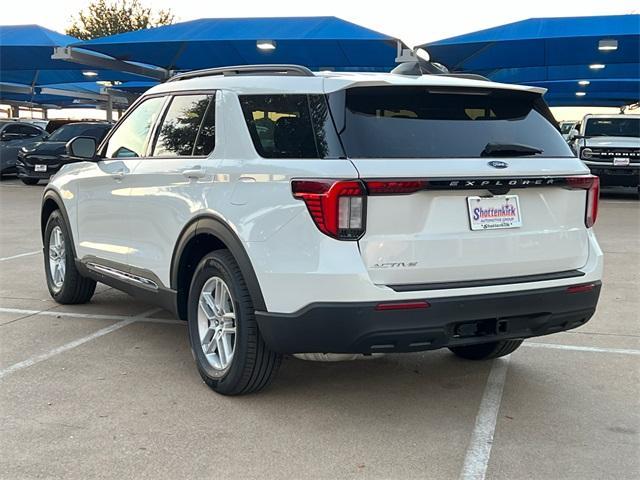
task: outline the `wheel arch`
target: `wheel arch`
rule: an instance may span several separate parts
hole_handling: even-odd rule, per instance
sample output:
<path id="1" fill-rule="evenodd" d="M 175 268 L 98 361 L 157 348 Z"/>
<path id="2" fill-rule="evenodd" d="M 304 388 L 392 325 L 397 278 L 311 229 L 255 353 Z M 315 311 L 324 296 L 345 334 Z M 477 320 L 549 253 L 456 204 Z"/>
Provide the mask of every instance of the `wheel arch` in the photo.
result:
<path id="1" fill-rule="evenodd" d="M 220 249 L 228 249 L 238 264 L 248 288 L 255 310 L 266 311 L 266 307 L 259 283 L 249 257 L 240 239 L 230 226 L 220 218 L 213 215 L 209 214 L 194 218 L 182 231 L 176 243 L 172 257 L 170 275 L 170 288 L 176 291 L 177 315 L 182 319 L 187 319 L 187 310 L 188 290 L 194 271 L 202 257 L 208 253 Z"/>

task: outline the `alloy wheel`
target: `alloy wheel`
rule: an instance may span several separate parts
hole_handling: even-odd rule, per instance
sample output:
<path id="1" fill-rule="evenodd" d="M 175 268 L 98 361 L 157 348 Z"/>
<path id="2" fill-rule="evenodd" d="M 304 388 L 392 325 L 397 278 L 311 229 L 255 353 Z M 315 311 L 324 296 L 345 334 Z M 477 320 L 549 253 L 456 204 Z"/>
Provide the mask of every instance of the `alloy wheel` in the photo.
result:
<path id="1" fill-rule="evenodd" d="M 65 243 L 63 233 L 59 226 L 55 226 L 51 231 L 49 241 L 49 273 L 55 290 L 60 291 L 64 283 L 66 268 L 66 256 Z"/>
<path id="2" fill-rule="evenodd" d="M 233 358 L 235 349 L 236 329 L 236 317 L 231 294 L 227 284 L 220 277 L 211 277 L 204 285 L 199 296 L 198 315 L 198 331 L 202 350 L 210 366 L 217 370 L 226 370 Z"/>

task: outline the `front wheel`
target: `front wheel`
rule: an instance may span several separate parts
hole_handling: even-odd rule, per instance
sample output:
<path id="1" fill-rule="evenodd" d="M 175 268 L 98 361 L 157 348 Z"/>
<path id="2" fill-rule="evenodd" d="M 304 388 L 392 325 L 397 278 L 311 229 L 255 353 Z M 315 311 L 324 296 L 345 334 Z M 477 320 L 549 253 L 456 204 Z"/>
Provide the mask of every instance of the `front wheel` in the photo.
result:
<path id="1" fill-rule="evenodd" d="M 44 237 L 44 259 L 46 280 L 50 294 L 55 301 L 62 304 L 79 304 L 88 302 L 95 292 L 96 284 L 94 280 L 84 277 L 77 270 L 69 232 L 60 211 L 56 210 L 50 216 L 47 222 Z"/>
<path id="2" fill-rule="evenodd" d="M 258 328 L 250 295 L 238 265 L 231 253 L 227 250 L 219 250 L 205 256 L 196 268 L 189 291 L 188 316 L 189 339 L 198 370 L 205 383 L 216 392 L 227 395 L 240 395 L 259 391 L 271 383 L 281 363 L 281 355 L 271 351 L 263 341 Z"/>
<path id="3" fill-rule="evenodd" d="M 523 339 L 517 339 L 513 340 L 508 340 L 464 346 L 450 347 L 448 348 L 456 355 L 462 358 L 472 360 L 485 360 L 492 359 L 508 355 L 514 351 L 523 343 Z"/>

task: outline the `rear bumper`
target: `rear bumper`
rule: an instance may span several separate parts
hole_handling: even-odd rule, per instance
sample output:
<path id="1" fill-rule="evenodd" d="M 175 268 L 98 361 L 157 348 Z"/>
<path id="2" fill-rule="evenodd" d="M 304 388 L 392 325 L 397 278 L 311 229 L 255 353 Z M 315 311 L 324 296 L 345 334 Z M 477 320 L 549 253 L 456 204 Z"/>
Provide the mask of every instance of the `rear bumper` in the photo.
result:
<path id="1" fill-rule="evenodd" d="M 599 280 L 591 290 L 570 294 L 565 287 L 469 296 L 426 299 L 430 305 L 427 309 L 401 310 L 376 310 L 377 303 L 326 303 L 312 304 L 297 312 L 288 314 L 257 312 L 256 316 L 262 336 L 272 350 L 283 353 L 359 353 L 404 352 L 438 349 L 444 347 L 489 342 L 513 338 L 525 338 L 545 335 L 575 328 L 587 322 L 595 312 L 601 286 Z"/>
<path id="2" fill-rule="evenodd" d="M 635 166 L 623 167 L 595 166 L 591 164 L 588 164 L 592 174 L 596 175 L 600 178 L 601 186 L 617 186 L 636 187 L 640 185 L 640 167 Z"/>

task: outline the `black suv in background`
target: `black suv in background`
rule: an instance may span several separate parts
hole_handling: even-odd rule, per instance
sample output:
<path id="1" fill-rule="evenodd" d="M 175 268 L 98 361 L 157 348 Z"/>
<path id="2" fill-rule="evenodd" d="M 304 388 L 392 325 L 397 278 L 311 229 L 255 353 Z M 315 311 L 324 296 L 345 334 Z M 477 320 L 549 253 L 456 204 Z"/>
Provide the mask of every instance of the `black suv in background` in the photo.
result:
<path id="1" fill-rule="evenodd" d="M 57 129 L 48 137 L 42 141 L 23 148 L 18 152 L 17 168 L 18 176 L 26 185 L 34 185 L 43 179 L 47 180 L 59 170 L 68 160 L 65 147 L 68 141 L 79 136 L 86 136 L 95 138 L 98 145 L 111 127 L 112 123 L 104 122 L 78 122 L 64 125 Z"/>

